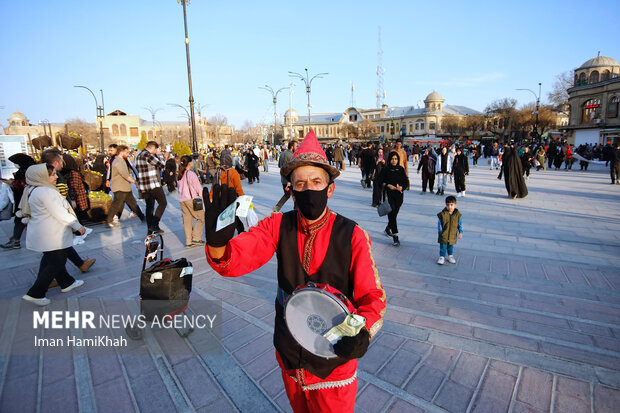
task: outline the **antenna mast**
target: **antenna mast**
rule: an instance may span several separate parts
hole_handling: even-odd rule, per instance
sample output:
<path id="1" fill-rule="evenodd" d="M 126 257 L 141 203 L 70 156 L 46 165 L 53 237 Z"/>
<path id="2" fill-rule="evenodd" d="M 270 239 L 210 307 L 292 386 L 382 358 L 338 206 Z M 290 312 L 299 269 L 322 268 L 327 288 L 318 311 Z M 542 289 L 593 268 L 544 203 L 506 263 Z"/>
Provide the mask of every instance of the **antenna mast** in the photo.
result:
<path id="1" fill-rule="evenodd" d="M 383 76 L 385 71 L 382 65 L 382 56 L 383 54 L 381 38 L 381 25 L 378 28 L 378 54 L 377 52 L 378 59 L 378 63 L 376 72 L 377 76 L 376 104 L 377 108 L 381 108 L 384 103 L 385 96 Z"/>
<path id="2" fill-rule="evenodd" d="M 351 107 L 355 107 L 354 92 L 354 84 L 355 83 L 351 82 Z"/>

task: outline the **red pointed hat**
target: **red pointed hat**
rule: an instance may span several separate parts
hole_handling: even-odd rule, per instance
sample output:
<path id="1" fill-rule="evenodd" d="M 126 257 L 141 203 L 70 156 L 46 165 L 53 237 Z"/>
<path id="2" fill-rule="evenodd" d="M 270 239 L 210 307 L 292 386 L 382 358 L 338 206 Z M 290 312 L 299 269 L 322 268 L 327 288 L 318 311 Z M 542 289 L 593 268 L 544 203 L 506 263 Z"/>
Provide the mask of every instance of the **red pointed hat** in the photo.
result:
<path id="1" fill-rule="evenodd" d="M 330 165 L 328 161 L 325 153 L 321 147 L 313 130 L 311 129 L 292 156 L 289 162 L 286 163 L 280 171 L 281 175 L 289 180 L 291 172 L 298 167 L 307 165 L 319 167 L 325 169 L 330 176 L 330 180 L 334 180 L 340 173 L 338 169 Z"/>

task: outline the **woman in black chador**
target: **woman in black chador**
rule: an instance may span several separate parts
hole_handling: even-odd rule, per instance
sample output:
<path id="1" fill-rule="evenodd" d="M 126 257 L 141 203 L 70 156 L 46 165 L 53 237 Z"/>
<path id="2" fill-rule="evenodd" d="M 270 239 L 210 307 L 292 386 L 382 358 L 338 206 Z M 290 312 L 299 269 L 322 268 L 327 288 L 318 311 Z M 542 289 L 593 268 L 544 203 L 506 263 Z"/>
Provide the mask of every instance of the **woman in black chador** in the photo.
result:
<path id="1" fill-rule="evenodd" d="M 465 177 L 469 172 L 468 159 L 463 153 L 462 148 L 458 147 L 456 150 L 456 154 L 453 161 L 452 169 L 454 177 L 455 188 L 457 193 L 457 197 L 464 197 L 466 188 L 465 183 Z"/>
<path id="2" fill-rule="evenodd" d="M 392 210 L 388 215 L 388 224 L 384 232 L 389 236 L 392 236 L 394 246 L 399 246 L 400 244 L 398 236 L 397 217 L 400 208 L 403 202 L 403 190 L 409 186 L 409 180 L 403 167 L 399 165 L 399 155 L 395 152 L 391 152 L 388 158 L 388 162 L 381 172 L 381 180 L 385 186 L 388 201 Z"/>
<path id="3" fill-rule="evenodd" d="M 506 148 L 502 158 L 502 165 L 505 183 L 509 198 L 513 199 L 526 197 L 528 193 L 525 181 L 523 176 L 524 172 L 521 160 L 518 156 L 519 155 L 512 144 Z"/>

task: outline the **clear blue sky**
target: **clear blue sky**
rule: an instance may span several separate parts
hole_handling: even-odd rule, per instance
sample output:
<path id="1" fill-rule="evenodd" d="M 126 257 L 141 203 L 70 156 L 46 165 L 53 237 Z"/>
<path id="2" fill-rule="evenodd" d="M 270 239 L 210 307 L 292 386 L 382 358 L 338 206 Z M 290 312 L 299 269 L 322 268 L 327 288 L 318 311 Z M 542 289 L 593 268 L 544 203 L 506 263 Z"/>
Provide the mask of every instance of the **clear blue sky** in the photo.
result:
<path id="1" fill-rule="evenodd" d="M 531 93 L 515 91 L 516 87 L 537 90 L 538 81 L 543 83 L 542 94 L 545 99 L 557 74 L 574 69 L 598 53 L 620 61 L 619 25 L 620 1 L 604 0 L 592 3 L 572 1 L 409 1 L 307 2 L 279 1 L 193 1 L 187 6 L 194 95 L 207 117 L 220 112 L 239 128 L 246 119 L 255 123 L 272 120 L 271 95 L 257 87 L 267 84 L 275 89 L 289 85 L 288 71 L 330 72 L 326 78 L 314 80 L 312 91 L 313 113 L 340 112 L 350 106 L 352 81 L 355 85 L 355 105 L 366 108 L 375 107 L 378 25 L 382 27 L 385 102 L 391 106 L 414 105 L 434 89 L 441 93 L 448 104 L 464 105 L 481 111 L 494 98 L 514 97 L 522 104 L 535 100 Z M 95 110 L 91 94 L 72 85 L 85 85 L 97 92 L 104 90 L 106 113 L 118 109 L 150 121 L 150 114 L 141 107 L 165 108 L 156 115 L 158 120 L 180 120 L 181 109 L 170 108 L 167 103 L 187 104 L 188 98 L 182 7 L 174 0 L 107 0 L 103 1 L 41 0 L 0 1 L 2 50 L 0 60 L 0 124 L 5 125 L 9 114 L 19 109 L 34 123 L 45 118 L 58 123 L 75 117 L 94 122 Z M 297 80 L 292 105 L 301 115 L 307 112 L 304 86 Z M 282 115 L 288 107 L 288 92 L 279 94 L 278 113 Z"/>

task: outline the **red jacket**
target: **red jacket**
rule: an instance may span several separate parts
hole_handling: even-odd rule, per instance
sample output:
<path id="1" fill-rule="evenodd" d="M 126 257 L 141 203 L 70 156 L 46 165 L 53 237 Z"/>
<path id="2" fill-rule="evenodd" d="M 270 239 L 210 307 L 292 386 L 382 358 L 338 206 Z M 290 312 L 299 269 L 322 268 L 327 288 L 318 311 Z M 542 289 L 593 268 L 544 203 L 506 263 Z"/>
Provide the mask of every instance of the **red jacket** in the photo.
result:
<path id="1" fill-rule="evenodd" d="M 207 260 L 213 269 L 221 275 L 229 277 L 236 277 L 252 272 L 265 264 L 272 258 L 278 247 L 279 231 L 282 218 L 282 213 L 275 213 L 260 221 L 258 225 L 234 238 L 228 243 L 224 256 L 219 260 L 214 260 L 210 257 L 206 248 Z M 386 298 L 372 254 L 370 236 L 357 225 L 354 230 L 351 243 L 352 251 L 351 265 L 349 274 L 353 281 L 354 296 L 352 302 L 358 314 L 366 318 L 366 326 L 372 336 L 378 332 L 382 325 L 382 317 L 385 312 L 386 304 Z M 318 269 L 325 258 L 334 221 L 336 214 L 328 209 L 328 216 L 327 223 L 317 232 L 315 237 L 310 236 L 300 227 L 297 235 L 299 256 L 309 260 L 305 264 L 309 266 L 308 274 L 313 275 Z"/>

